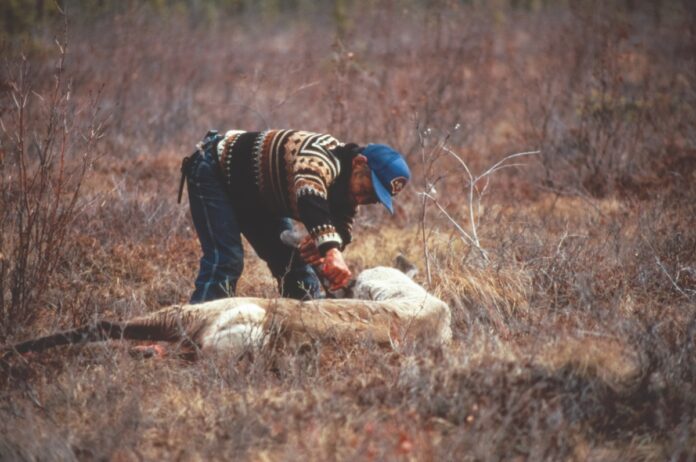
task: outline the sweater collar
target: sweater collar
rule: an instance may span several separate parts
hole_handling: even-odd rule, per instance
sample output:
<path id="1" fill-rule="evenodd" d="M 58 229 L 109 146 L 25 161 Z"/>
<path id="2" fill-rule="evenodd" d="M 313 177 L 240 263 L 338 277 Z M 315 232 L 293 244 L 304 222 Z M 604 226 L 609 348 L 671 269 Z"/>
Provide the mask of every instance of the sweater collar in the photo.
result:
<path id="1" fill-rule="evenodd" d="M 350 203 L 349 196 L 349 184 L 352 173 L 352 160 L 351 156 L 341 156 L 340 154 L 336 156 L 339 160 L 340 164 L 340 173 L 329 188 L 329 200 L 331 204 L 338 205 L 342 207 L 355 207 Z"/>

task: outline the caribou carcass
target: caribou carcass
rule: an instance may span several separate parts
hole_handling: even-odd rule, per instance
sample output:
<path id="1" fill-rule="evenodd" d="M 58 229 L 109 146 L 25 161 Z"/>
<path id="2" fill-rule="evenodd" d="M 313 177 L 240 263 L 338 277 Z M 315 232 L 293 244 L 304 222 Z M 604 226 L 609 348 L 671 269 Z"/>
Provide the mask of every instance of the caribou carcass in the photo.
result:
<path id="1" fill-rule="evenodd" d="M 189 345 L 199 352 L 228 352 L 237 353 L 262 346 L 278 336 L 295 341 L 328 338 L 351 342 L 369 340 L 388 347 L 411 341 L 425 341 L 443 344 L 451 340 L 451 313 L 446 303 L 431 294 L 400 271 L 392 268 L 376 267 L 362 272 L 356 279 L 352 298 L 303 301 L 280 298 L 270 299 L 264 298 L 234 297 L 199 304 L 168 307 L 153 313 L 124 322 L 105 321 L 26 341 L 7 348 L 6 354 L 39 351 L 55 346 L 110 339 L 123 339 L 174 342 L 181 342 Z"/>

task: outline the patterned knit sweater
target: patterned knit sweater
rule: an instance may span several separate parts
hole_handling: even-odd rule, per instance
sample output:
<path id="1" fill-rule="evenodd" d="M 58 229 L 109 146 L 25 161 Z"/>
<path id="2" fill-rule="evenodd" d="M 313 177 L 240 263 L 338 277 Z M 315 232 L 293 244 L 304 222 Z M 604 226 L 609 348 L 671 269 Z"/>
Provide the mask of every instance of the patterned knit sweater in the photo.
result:
<path id="1" fill-rule="evenodd" d="M 356 209 L 348 200 L 351 159 L 342 159 L 333 149 L 343 144 L 330 135 L 291 130 L 270 130 L 262 132 L 248 132 L 233 130 L 227 132 L 217 147 L 218 160 L 228 186 L 237 205 L 253 213 L 266 213 L 281 217 L 291 217 L 302 222 L 314 240 L 322 256 L 331 248 L 343 249 L 351 240 L 351 231 Z"/>

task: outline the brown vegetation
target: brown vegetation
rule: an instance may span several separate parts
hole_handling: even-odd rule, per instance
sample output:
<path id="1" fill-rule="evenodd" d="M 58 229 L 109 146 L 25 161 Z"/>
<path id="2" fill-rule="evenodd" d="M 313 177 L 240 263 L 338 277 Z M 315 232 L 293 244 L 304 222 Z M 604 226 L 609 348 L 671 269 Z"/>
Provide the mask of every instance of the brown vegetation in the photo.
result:
<path id="1" fill-rule="evenodd" d="M 112 14 L 69 13 L 66 35 L 48 19 L 30 35 L 10 37 L 3 47 L 0 93 L 0 341 L 4 344 L 103 318 L 126 319 L 187 300 L 197 266 L 198 247 L 186 207 L 176 205 L 179 162 L 208 129 L 290 127 L 329 132 L 344 141 L 390 143 L 406 153 L 415 175 L 391 218 L 376 206 L 360 212 L 356 238 L 346 254 L 355 270 L 390 263 L 399 252 L 419 265 L 418 281 L 452 306 L 452 346 L 406 346 L 391 353 L 327 340 L 301 351 L 264 351 L 252 356 L 206 358 L 197 362 L 132 360 L 121 341 L 59 350 L 0 364 L 0 459 L 156 460 L 437 459 L 470 460 L 695 460 L 696 439 L 696 17 L 688 1 L 566 2 L 366 2 L 328 1 L 318 10 L 296 1 L 301 13 L 246 10 L 193 17 L 133 4 Z M 271 275 L 250 249 L 239 294 L 272 298 L 276 293 Z M 466 167 L 475 177 L 510 153 L 540 150 L 478 182 L 471 197 Z"/>

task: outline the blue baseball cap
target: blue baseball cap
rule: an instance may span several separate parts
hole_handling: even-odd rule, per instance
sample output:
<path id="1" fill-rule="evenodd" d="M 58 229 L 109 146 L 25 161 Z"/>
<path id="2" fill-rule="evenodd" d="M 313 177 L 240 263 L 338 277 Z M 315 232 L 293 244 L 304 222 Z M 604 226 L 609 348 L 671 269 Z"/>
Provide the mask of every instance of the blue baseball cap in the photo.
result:
<path id="1" fill-rule="evenodd" d="M 362 150 L 362 154 L 367 158 L 368 164 L 371 170 L 372 183 L 377 197 L 382 204 L 393 214 L 393 208 L 392 197 L 399 193 L 405 187 L 411 176 L 410 171 L 406 162 L 402 155 L 389 146 L 381 144 L 369 144 Z"/>

